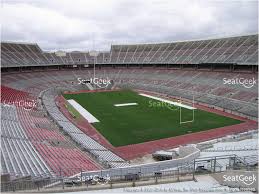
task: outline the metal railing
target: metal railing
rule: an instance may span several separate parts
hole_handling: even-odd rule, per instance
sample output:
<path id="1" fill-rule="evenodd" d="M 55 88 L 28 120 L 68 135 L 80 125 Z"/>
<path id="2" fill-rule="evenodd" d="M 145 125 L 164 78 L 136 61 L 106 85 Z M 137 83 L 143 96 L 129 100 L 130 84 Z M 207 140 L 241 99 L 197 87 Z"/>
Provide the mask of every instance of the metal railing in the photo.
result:
<path id="1" fill-rule="evenodd" d="M 129 170 L 119 174 L 115 174 L 109 173 L 105 170 L 88 173 L 82 171 L 75 176 L 65 177 L 63 171 L 68 171 L 65 169 L 60 169 L 60 174 L 55 177 L 44 178 L 22 179 L 6 182 L 1 182 L 1 192 L 14 191 L 21 191 L 31 190 L 37 192 L 38 190 L 51 192 L 54 190 L 68 190 L 72 188 L 95 189 L 107 189 L 115 187 L 126 187 L 141 185 L 145 185 L 158 184 L 164 182 L 173 182 L 180 181 L 195 180 L 195 175 L 206 174 L 210 174 L 222 172 L 228 170 L 235 170 L 239 169 L 248 170 L 255 169 L 258 162 L 258 156 L 252 155 L 253 156 L 240 157 L 236 155 L 224 155 L 226 156 L 208 157 L 198 158 L 187 164 L 175 167 L 170 166 L 166 169 L 158 168 L 150 170 L 152 171 L 139 167 L 139 172 Z M 79 172 L 76 168 L 75 172 Z M 251 158 L 253 162 L 250 162 Z"/>

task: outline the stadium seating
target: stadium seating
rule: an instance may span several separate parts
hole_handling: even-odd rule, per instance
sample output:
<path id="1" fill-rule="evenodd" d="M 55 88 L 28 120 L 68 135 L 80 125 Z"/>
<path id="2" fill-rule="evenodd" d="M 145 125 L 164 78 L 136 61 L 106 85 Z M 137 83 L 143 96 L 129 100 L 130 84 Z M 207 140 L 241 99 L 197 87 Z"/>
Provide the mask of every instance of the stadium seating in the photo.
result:
<path id="1" fill-rule="evenodd" d="M 196 100 L 205 103 L 228 109 L 233 107 L 235 111 L 241 112 L 245 106 L 251 107 L 256 106 L 257 100 L 257 94 L 256 85 L 248 90 L 248 89 L 240 85 L 223 85 L 223 78 L 230 78 L 241 77 L 249 79 L 255 78 L 258 84 L 258 77 L 254 74 L 216 72 L 196 71 L 174 70 L 169 71 L 165 70 L 139 69 L 104 69 L 102 70 L 96 70 L 96 76 L 103 77 L 109 77 L 109 79 L 114 80 L 115 86 L 126 87 L 130 87 L 147 90 L 152 90 L 170 95 L 192 99 L 194 95 Z M 88 87 L 84 87 L 77 84 L 77 77 L 89 77 L 94 74 L 92 70 L 82 70 L 80 71 L 72 71 L 72 74 L 69 74 L 69 71 L 49 72 L 40 73 L 41 77 L 40 79 L 38 71 L 32 74 L 25 73 L 23 74 L 3 75 L 4 80 L 6 76 L 10 81 L 6 82 L 7 86 L 24 91 L 29 90 L 35 96 L 39 95 L 41 91 L 51 86 L 54 87 L 62 85 L 71 91 L 75 91 L 78 89 L 89 89 Z M 257 115 L 257 111 L 251 110 L 251 114 L 255 116 Z M 230 106 L 233 99 L 237 106 Z M 19 76 L 19 80 L 13 79 Z M 74 85 L 70 84 L 74 81 Z M 30 77 L 26 78 L 28 74 Z"/>
<path id="2" fill-rule="evenodd" d="M 253 35 L 205 40 L 176 42 L 159 44 L 114 45 L 112 45 L 110 52 L 100 52 L 96 59 L 90 56 L 88 52 L 69 52 L 64 56 L 59 56 L 54 53 L 44 52 L 39 48 L 37 44 L 15 43 L 3 42 L 1 43 L 2 55 L 1 59 L 2 67 L 34 66 L 51 65 L 63 65 L 68 64 L 72 65 L 83 64 L 91 64 L 95 61 L 99 64 L 142 64 L 153 63 L 176 64 L 189 64 L 212 63 L 222 63 L 245 64 L 251 65 L 258 64 L 258 34 Z"/>
<path id="3" fill-rule="evenodd" d="M 1 174 L 9 173 L 12 179 L 26 176 L 37 177 L 50 177 L 62 175 L 63 176 L 70 176 L 83 170 L 96 170 L 101 168 L 101 166 L 96 164 L 89 156 L 78 149 L 61 133 L 60 133 L 58 128 L 52 125 L 48 119 L 44 116 L 33 116 L 33 113 L 37 112 L 37 110 L 29 111 L 25 110 L 23 107 L 12 105 L 13 100 L 24 99 L 28 93 L 2 86 L 4 93 L 2 93 L 2 100 L 8 101 L 10 104 L 1 103 L 2 116 L 1 117 L 1 154 L 2 160 L 1 167 L 2 169 Z M 50 126 L 44 128 L 38 126 Z M 58 151 L 61 155 L 56 155 Z"/>
<path id="4" fill-rule="evenodd" d="M 11 105 L 5 105 L 1 104 L 2 114 L 6 115 L 1 121 L 1 132 L 2 130 L 1 139 L 1 156 L 3 159 L 1 166 L 3 170 L 2 173 L 8 173 L 13 177 L 11 178 L 16 178 L 24 176 L 31 176 L 35 177 L 40 176 L 44 177 L 45 176 L 52 176 L 51 171 L 37 151 L 29 140 L 18 119 L 18 118 L 15 106 Z M 9 117 L 9 115 L 13 115 Z"/>

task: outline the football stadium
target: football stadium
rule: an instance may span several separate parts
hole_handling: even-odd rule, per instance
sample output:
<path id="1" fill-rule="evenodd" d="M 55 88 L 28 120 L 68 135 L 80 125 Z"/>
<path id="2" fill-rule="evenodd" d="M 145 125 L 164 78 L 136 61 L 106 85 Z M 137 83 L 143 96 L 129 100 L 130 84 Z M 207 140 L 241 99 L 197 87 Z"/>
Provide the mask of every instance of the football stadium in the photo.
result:
<path id="1" fill-rule="evenodd" d="M 148 41 L 136 43 L 126 39 L 117 44 L 110 43 L 108 49 L 103 50 L 90 47 L 79 51 L 73 48 L 47 49 L 36 41 L 3 38 L 12 36 L 4 35 L 1 41 L 1 192 L 45 193 L 60 192 L 73 192 L 77 193 L 98 191 L 107 192 L 173 192 L 198 193 L 202 192 L 228 193 L 233 192 L 256 193 L 258 189 L 258 32 L 207 38 L 207 36 L 185 40 L 180 38 L 159 43 Z M 19 2 L 11 2 L 5 1 L 3 10 L 14 5 Z M 259 22 L 256 14 L 255 21 Z"/>

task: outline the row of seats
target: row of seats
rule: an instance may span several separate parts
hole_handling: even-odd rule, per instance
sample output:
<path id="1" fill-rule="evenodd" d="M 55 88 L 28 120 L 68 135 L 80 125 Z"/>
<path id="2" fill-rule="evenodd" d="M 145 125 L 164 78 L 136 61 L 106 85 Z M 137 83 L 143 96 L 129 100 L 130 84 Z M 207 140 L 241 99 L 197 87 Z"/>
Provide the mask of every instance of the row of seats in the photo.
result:
<path id="1" fill-rule="evenodd" d="M 258 77 L 254 74 L 236 73 L 213 72 L 199 71 L 173 70 L 139 69 L 104 69 L 102 70 L 96 70 L 96 77 L 102 77 L 111 79 L 117 82 L 124 80 L 128 82 L 135 82 L 139 81 L 144 82 L 155 85 L 165 85 L 178 88 L 186 87 L 190 90 L 197 90 L 203 92 L 210 93 L 215 95 L 223 95 L 232 93 L 234 94 L 237 92 L 241 91 L 245 93 L 252 93 L 254 98 L 256 95 L 256 86 L 248 89 L 241 85 L 237 84 L 232 85 L 224 84 L 223 78 L 231 79 L 238 78 L 254 79 L 257 81 Z M 24 80 L 24 78 L 20 76 L 20 74 L 13 75 L 21 78 L 19 79 L 24 81 L 23 83 L 19 83 L 16 81 L 8 82 L 8 86 L 16 89 L 16 84 L 25 88 L 39 87 L 39 88 L 44 90 L 45 85 L 52 86 L 63 85 L 71 90 L 71 88 L 75 90 L 75 86 L 78 86 L 78 82 L 77 78 L 88 78 L 94 75 L 92 70 L 84 70 L 80 71 L 72 71 L 71 74 L 68 74 L 69 71 L 65 71 L 45 72 L 41 74 L 36 72 L 32 74 L 24 73 L 25 76 L 29 75 L 33 75 Z M 217 94 L 216 88 L 220 90 Z M 204 87 L 207 90 L 203 90 Z M 8 75 L 5 77 L 9 77 Z M 72 86 L 72 82 L 74 83 Z M 40 86 L 44 86 L 43 88 Z"/>
<path id="2" fill-rule="evenodd" d="M 256 104 L 244 102 L 245 101 L 236 101 L 232 99 L 208 94 L 201 94 L 186 90 L 180 90 L 174 89 L 167 87 L 157 87 L 153 85 L 149 85 L 140 83 L 131 84 L 124 84 L 116 85 L 120 87 L 130 88 L 134 88 L 142 90 L 155 91 L 153 92 L 163 93 L 171 96 L 175 96 L 179 97 L 180 96 L 184 98 L 192 100 L 194 96 L 195 101 L 196 101 L 207 104 L 212 105 L 219 107 L 221 107 L 228 110 L 232 110 L 251 117 L 256 118 L 258 114 L 258 110 L 253 107 L 256 107 Z"/>
<path id="3" fill-rule="evenodd" d="M 46 162 L 51 168 L 55 173 L 56 175 L 69 176 L 73 175 L 80 172 L 81 171 L 91 171 L 100 169 L 100 166 L 97 164 L 92 160 L 84 154 L 77 148 L 69 148 L 55 147 L 47 145 L 40 143 L 35 143 L 34 145 L 39 151 Z"/>
<path id="4" fill-rule="evenodd" d="M 27 137 L 24 132 L 19 122 L 10 120 L 2 120 L 1 123 L 2 134 L 1 135 L 5 137 L 19 138 L 26 139 Z"/>
<path id="5" fill-rule="evenodd" d="M 3 67 L 24 66 L 35 66 L 52 65 L 67 64 L 71 65 L 76 64 L 87 64 L 92 63 L 95 61 L 100 64 L 138 64 L 142 63 L 183 64 L 214 63 L 227 63 L 250 64 L 258 64 L 258 34 L 253 35 L 243 36 L 236 37 L 222 38 L 205 40 L 176 42 L 159 44 L 147 44 L 125 45 L 112 45 L 110 51 L 106 52 L 100 52 L 96 60 L 87 52 L 69 52 L 62 56 L 57 55 L 53 53 L 42 52 L 39 48 L 37 44 L 33 45 L 39 49 L 29 50 L 30 44 L 8 43 L 1 43 L 2 54 L 1 61 Z"/>
<path id="6" fill-rule="evenodd" d="M 7 87 L 2 85 L 1 88 L 1 102 L 7 104 L 14 104 L 18 106 L 21 104 L 24 104 L 24 102 L 30 99 L 31 99 L 30 93 L 22 91 Z"/>
<path id="7" fill-rule="evenodd" d="M 12 100 L 22 99 L 26 99 L 29 93 L 2 86 L 4 93 L 1 93 L 1 97 L 8 100 L 9 104 L 1 103 L 1 109 L 2 113 L 1 120 L 1 127 L 2 131 L 1 136 L 1 154 L 2 162 L 1 164 L 2 174 L 10 174 L 12 178 L 16 178 L 25 176 L 38 177 L 50 177 L 60 175 L 60 169 L 61 169 L 62 176 L 70 176 L 83 170 L 96 170 L 102 168 L 98 165 L 96 165 L 94 161 L 86 154 L 74 146 L 72 142 L 63 135 L 47 118 L 36 110 L 27 110 L 20 106 L 12 102 Z M 54 160 L 48 158 L 40 148 L 48 145 L 48 153 L 55 156 L 58 148 L 62 149 L 63 158 L 57 158 Z M 78 158 L 80 158 L 82 169 L 79 168 L 77 163 L 69 162 L 72 160 L 78 161 Z M 57 169 L 56 167 L 58 164 L 62 168 Z M 77 153 L 77 158 L 74 156 L 73 152 Z"/>
<path id="8" fill-rule="evenodd" d="M 102 168 L 97 164 L 85 153 L 84 153 L 79 149 L 75 147 L 71 141 L 62 134 L 57 127 L 52 124 L 46 117 L 36 116 L 32 116 L 33 112 L 31 111 L 26 111 L 22 109 L 18 109 L 19 118 L 22 125 L 25 129 L 29 139 L 30 139 L 37 150 L 51 169 L 56 175 L 69 176 L 78 173 L 82 170 L 88 171 L 89 170 L 96 170 Z M 78 164 L 80 161 L 80 165 Z"/>
<path id="9" fill-rule="evenodd" d="M 16 110 L 15 106 L 8 106 L 8 107 L 1 105 L 2 114 L 13 112 L 11 113 L 16 116 L 14 120 L 2 119 L 1 122 L 1 154 L 2 160 L 1 167 L 3 171 L 0 173 L 6 173 L 10 174 L 12 178 L 16 178 L 24 176 L 40 177 L 49 176 L 53 176 L 51 171 L 37 151 L 29 140 L 18 119 Z"/>
<path id="10" fill-rule="evenodd" d="M 2 137 L 1 139 L 2 155 L 4 163 L 5 168 L 5 172 L 1 172 L 4 173 L 8 173 L 11 175 L 16 177 L 16 178 L 24 176 L 41 177 L 49 177 L 53 176 L 52 172 L 51 171 L 45 163 L 42 158 L 34 148 L 32 144 L 27 140 L 25 140 L 9 138 Z"/>
<path id="11" fill-rule="evenodd" d="M 26 131 L 27 135 L 28 138 L 32 141 L 38 141 L 51 140 L 62 141 L 66 141 L 63 135 L 57 130 L 55 126 L 54 127 L 46 117 L 33 116 L 32 117 L 33 113 L 32 111 L 27 111 L 19 108 L 17 111 L 19 115 L 19 118 L 21 123 L 24 127 Z"/>
<path id="12" fill-rule="evenodd" d="M 96 77 L 107 77 L 114 81 L 115 85 L 119 86 L 123 84 L 129 86 L 143 88 L 145 87 L 150 88 L 156 88 L 156 91 L 164 92 L 170 89 L 172 95 L 190 98 L 194 95 L 196 100 L 205 103 L 218 105 L 220 107 L 228 109 L 232 107 L 236 110 L 246 106 L 253 107 L 259 102 L 257 97 L 258 93 L 257 88 L 258 78 L 256 74 L 236 73 L 214 72 L 195 71 L 173 70 L 168 71 L 159 69 L 108 69 L 96 70 Z M 23 90 L 27 90 L 27 88 L 37 88 L 34 90 L 39 92 L 34 95 L 38 95 L 40 91 L 45 90 L 49 85 L 55 87 L 60 84 L 72 91 L 77 90 L 77 78 L 80 77 L 84 78 L 92 75 L 92 70 L 87 70 L 83 71 L 74 71 L 70 74 L 66 71 L 42 72 L 40 73 L 45 77 L 39 78 L 39 72 L 29 74 L 30 79 L 24 81 L 22 84 L 15 81 L 7 84 L 12 87 L 19 85 Z M 256 79 L 256 83 L 253 87 L 248 89 L 241 85 L 236 84 L 234 85 L 227 85 L 223 84 L 223 78 L 231 79 L 232 78 Z M 238 108 L 230 105 L 231 101 L 239 104 Z M 258 114 L 253 111 L 248 115 L 252 116 Z M 54 85 L 51 85 L 49 80 L 53 80 Z M 20 74 L 14 75 L 18 77 Z M 7 78 L 11 78 L 9 74 Z M 70 84 L 73 80 L 74 84 Z M 41 85 L 37 84 L 38 81 Z M 55 116 L 58 117 L 59 113 Z M 219 102 L 223 100 L 225 102 Z M 63 118 L 59 118 L 61 121 Z"/>

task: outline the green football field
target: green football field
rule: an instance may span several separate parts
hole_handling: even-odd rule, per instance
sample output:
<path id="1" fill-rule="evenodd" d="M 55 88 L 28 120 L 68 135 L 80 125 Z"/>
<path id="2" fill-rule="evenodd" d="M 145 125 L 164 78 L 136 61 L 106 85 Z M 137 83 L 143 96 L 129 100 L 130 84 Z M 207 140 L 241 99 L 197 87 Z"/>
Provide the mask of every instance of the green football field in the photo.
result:
<path id="1" fill-rule="evenodd" d="M 98 92 L 94 93 L 68 94 L 62 94 L 67 99 L 73 99 L 100 121 L 92 124 L 114 147 L 146 142 L 148 141 L 171 137 L 208 130 L 210 129 L 227 126 L 241 123 L 241 121 L 212 113 L 196 109 L 194 111 L 194 122 L 182 124 L 180 124 L 180 111 L 179 107 L 166 104 L 159 101 L 147 97 L 141 96 L 137 92 L 127 90 L 127 91 Z M 181 108 L 182 121 L 192 120 L 193 114 L 192 110 Z M 134 106 L 126 106 L 116 107 L 115 104 L 122 104 L 125 103 L 138 103 Z M 78 115 L 78 113 L 74 113 L 74 115 Z M 70 112 L 75 110 L 71 109 Z"/>

